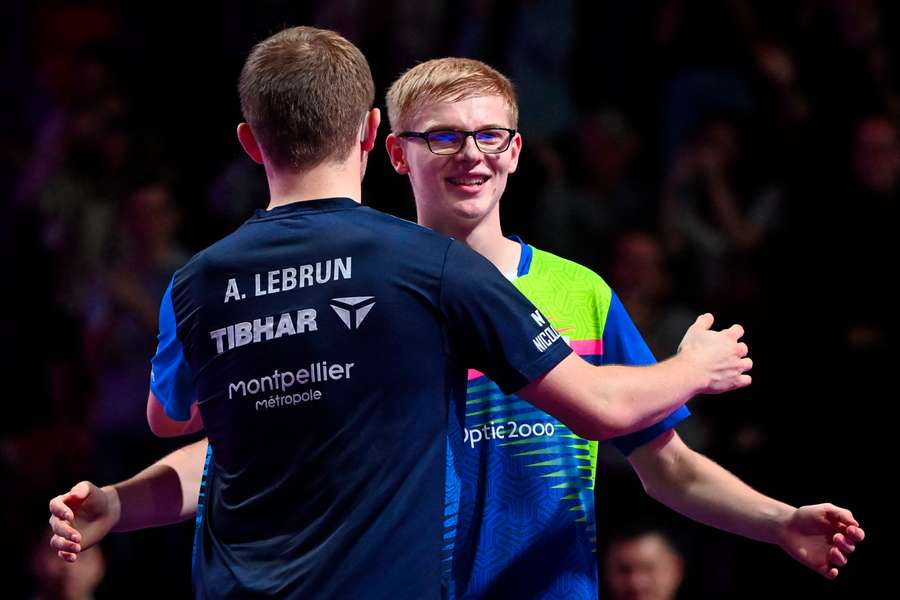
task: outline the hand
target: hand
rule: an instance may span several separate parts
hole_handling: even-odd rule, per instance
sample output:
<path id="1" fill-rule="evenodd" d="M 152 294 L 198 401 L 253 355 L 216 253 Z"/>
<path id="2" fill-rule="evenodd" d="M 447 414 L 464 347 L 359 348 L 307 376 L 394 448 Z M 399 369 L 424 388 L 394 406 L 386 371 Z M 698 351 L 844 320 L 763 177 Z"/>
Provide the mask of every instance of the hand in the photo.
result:
<path id="1" fill-rule="evenodd" d="M 800 507 L 791 514 L 778 533 L 777 542 L 788 554 L 801 563 L 829 579 L 837 577 L 840 568 L 847 564 L 849 555 L 855 551 L 856 544 L 862 541 L 865 536 L 864 532 L 848 510 L 837 507 L 831 504 L 820 504 Z"/>
<path id="2" fill-rule="evenodd" d="M 752 360 L 747 358 L 748 348 L 746 344 L 739 341 L 745 332 L 739 324 L 722 331 L 714 331 L 710 329 L 714 320 L 713 315 L 707 313 L 699 316 L 695 322 L 687 331 L 679 347 L 679 353 L 690 357 L 704 378 L 698 393 L 720 393 L 748 386 L 751 382 L 751 377 L 744 373 L 752 368 Z"/>
<path id="3" fill-rule="evenodd" d="M 117 494 L 113 488 L 99 488 L 89 481 L 82 481 L 74 486 L 68 493 L 57 496 L 50 501 L 49 506 L 51 516 L 49 522 L 53 535 L 49 543 L 57 552 L 60 558 L 68 562 L 75 562 L 78 554 L 98 543 L 111 531 L 118 521 L 120 513 Z"/>

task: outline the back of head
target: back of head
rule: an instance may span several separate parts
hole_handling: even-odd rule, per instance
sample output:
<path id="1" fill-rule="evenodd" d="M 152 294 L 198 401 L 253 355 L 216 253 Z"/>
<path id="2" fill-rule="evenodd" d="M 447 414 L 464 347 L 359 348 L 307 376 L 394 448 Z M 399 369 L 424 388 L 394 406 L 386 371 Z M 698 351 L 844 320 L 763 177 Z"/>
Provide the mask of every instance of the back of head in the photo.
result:
<path id="1" fill-rule="evenodd" d="M 518 107 L 514 89 L 509 79 L 485 63 L 472 59 L 451 57 L 430 60 L 419 64 L 406 71 L 393 83 L 387 94 L 387 110 L 392 132 L 396 133 L 409 128 L 419 111 L 436 103 L 461 101 L 472 97 L 489 96 L 499 96 L 504 99 L 508 109 L 511 127 L 517 127 Z"/>
<path id="2" fill-rule="evenodd" d="M 256 45 L 245 62 L 239 81 L 239 91 L 242 111 L 268 161 L 276 168 L 294 170 L 305 169 L 327 161 L 339 162 L 347 157 L 354 145 L 359 143 L 361 123 L 374 102 L 374 83 L 368 63 L 358 48 L 335 32 L 309 27 L 295 27 L 277 33 Z"/>

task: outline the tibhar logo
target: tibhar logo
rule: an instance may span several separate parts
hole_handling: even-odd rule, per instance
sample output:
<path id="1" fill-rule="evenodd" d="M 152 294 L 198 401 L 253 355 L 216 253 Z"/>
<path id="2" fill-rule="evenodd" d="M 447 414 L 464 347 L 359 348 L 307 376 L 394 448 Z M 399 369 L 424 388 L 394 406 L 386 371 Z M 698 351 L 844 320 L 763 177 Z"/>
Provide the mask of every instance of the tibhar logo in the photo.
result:
<path id="1" fill-rule="evenodd" d="M 332 299 L 330 305 L 341 320 L 349 330 L 358 329 L 375 304 L 373 296 L 362 296 L 358 297 L 352 297 L 336 298 Z"/>

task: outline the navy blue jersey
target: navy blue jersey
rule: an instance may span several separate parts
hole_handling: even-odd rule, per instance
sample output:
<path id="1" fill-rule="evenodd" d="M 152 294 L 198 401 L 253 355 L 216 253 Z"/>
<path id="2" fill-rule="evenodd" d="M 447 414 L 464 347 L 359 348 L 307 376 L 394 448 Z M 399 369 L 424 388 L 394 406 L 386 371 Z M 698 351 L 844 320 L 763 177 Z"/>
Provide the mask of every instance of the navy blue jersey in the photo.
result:
<path id="1" fill-rule="evenodd" d="M 459 243 L 421 227 L 358 205 L 348 198 L 295 202 L 269 211 L 260 211 L 232 234 L 197 255 L 175 275 L 162 303 L 159 351 L 153 361 L 152 389 L 171 418 L 188 420 L 192 403 L 198 403 L 213 452 L 204 493 L 205 510 L 195 554 L 195 589 L 198 597 L 359 598 L 440 598 L 446 436 L 449 420 L 458 423 L 464 412 L 467 366 L 487 373 L 505 392 L 513 392 L 553 367 L 571 352 L 542 316 L 487 260 Z"/>

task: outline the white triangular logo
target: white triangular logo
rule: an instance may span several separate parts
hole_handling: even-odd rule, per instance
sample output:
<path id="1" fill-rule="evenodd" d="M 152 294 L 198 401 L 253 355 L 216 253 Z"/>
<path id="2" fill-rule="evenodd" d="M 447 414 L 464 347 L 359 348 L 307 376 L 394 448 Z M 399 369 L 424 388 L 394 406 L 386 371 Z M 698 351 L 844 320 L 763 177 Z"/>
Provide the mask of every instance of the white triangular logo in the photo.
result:
<path id="1" fill-rule="evenodd" d="M 355 297 L 349 297 L 335 298 L 331 300 L 331 307 L 349 330 L 358 329 L 365 318 L 375 305 L 374 296 L 359 296 Z"/>

